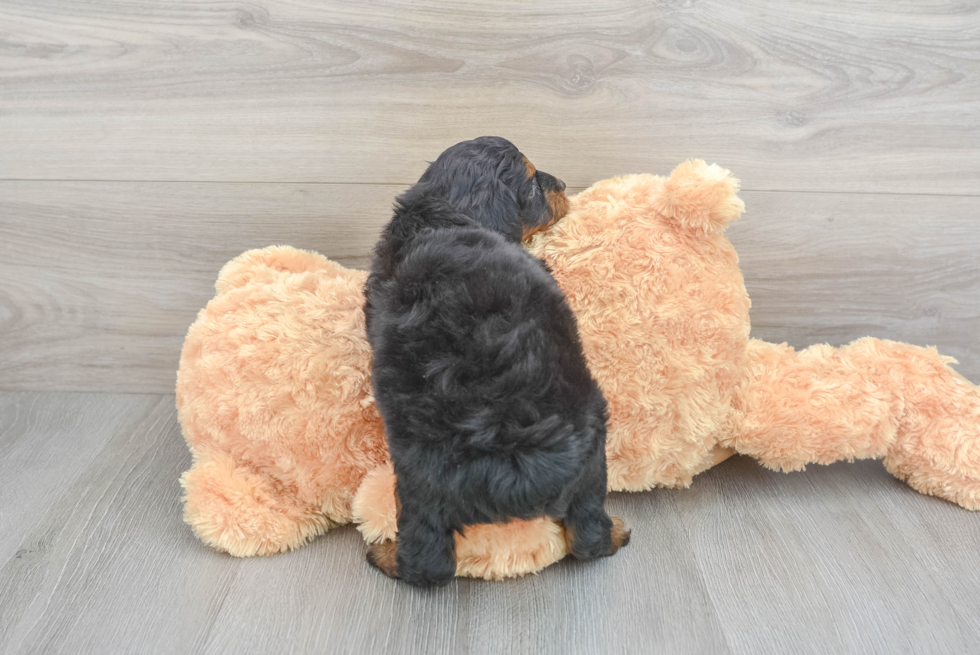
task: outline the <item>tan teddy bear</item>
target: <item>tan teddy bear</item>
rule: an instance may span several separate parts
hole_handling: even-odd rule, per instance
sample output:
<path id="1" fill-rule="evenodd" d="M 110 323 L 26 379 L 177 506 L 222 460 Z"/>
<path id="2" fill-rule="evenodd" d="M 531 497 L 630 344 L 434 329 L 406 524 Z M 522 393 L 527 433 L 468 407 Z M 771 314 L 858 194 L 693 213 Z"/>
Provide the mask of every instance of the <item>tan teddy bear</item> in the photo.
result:
<path id="1" fill-rule="evenodd" d="M 610 490 L 642 491 L 656 486 L 685 487 L 699 473 L 736 451 L 753 457 L 767 467 L 789 471 L 840 460 L 882 457 L 888 470 L 921 492 L 943 497 L 968 509 L 980 509 L 980 390 L 949 367 L 950 360 L 931 349 L 867 338 L 838 349 L 820 344 L 802 351 L 749 338 L 749 303 L 735 253 L 723 230 L 744 211 L 735 180 L 724 169 L 697 160 L 680 165 L 668 178 L 635 174 L 602 181 L 571 198 L 571 213 L 529 244 L 532 252 L 547 261 L 575 312 L 586 356 L 610 406 L 607 452 Z M 354 521 L 370 543 L 395 537 L 394 486 L 380 419 L 371 397 L 370 358 L 361 309 L 365 272 L 346 269 L 318 255 L 282 246 L 247 252 L 224 267 L 216 284 L 217 294 L 189 328 L 176 384 L 179 415 L 195 464 L 183 477 L 186 520 L 206 543 L 237 556 L 278 553 L 296 547 L 333 526 Z M 542 519 L 468 527 L 457 539 L 457 575 L 498 578 L 534 572 L 566 555 L 561 523 Z"/>

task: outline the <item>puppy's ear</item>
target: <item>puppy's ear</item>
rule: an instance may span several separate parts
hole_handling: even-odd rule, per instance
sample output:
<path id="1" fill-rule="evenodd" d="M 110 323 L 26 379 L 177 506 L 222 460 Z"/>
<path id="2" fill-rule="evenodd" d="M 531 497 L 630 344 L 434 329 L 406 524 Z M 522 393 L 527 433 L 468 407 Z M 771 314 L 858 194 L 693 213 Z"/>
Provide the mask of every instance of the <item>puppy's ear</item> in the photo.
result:
<path id="1" fill-rule="evenodd" d="M 455 181 L 450 190 L 450 202 L 461 211 L 475 220 L 485 227 L 501 234 L 510 241 L 521 242 L 523 231 L 519 218 L 519 207 L 518 200 L 513 190 L 498 177 L 493 175 L 480 175 L 469 179 L 459 178 Z"/>

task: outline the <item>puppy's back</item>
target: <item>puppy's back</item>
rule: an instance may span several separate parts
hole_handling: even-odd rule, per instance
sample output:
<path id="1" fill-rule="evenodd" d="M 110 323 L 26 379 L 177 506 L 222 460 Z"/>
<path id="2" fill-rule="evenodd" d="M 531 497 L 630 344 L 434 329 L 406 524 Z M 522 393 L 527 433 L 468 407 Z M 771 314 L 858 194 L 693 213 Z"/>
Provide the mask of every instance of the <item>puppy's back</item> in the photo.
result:
<path id="1" fill-rule="evenodd" d="M 379 287 L 372 328 L 375 393 L 386 414 L 386 430 L 391 448 L 408 454 L 415 466 L 432 466 L 428 473 L 457 489 L 467 504 L 495 503 L 486 513 L 532 514 L 547 505 L 595 448 L 605 410 L 603 399 L 587 368 L 571 310 L 544 264 L 494 233 L 473 226 L 428 231 L 415 236 L 393 275 Z M 486 487 L 512 488 L 519 498 L 487 498 Z"/>
<path id="2" fill-rule="evenodd" d="M 497 393 L 543 401 L 558 391 L 575 396 L 578 389 L 587 394 L 591 380 L 584 362 L 574 318 L 563 295 L 543 263 L 493 233 L 476 228 L 457 228 L 418 235 L 397 266 L 397 273 L 381 284 L 377 297 L 384 305 L 374 309 L 380 320 L 372 330 L 375 343 L 375 366 L 385 368 L 389 357 L 398 357 L 399 370 L 412 373 L 420 393 L 485 396 L 492 386 Z"/>

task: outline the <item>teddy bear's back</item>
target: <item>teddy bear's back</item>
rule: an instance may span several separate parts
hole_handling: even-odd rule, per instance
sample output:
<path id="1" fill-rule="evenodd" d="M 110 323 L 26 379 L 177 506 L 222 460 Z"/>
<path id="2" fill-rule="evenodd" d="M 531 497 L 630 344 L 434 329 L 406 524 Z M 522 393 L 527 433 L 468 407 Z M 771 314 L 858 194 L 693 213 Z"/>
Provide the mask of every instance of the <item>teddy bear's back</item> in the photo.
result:
<path id="1" fill-rule="evenodd" d="M 607 453 L 610 490 L 642 490 L 657 486 L 686 486 L 706 462 L 731 418 L 734 390 L 743 372 L 749 328 L 749 304 L 734 249 L 723 234 L 724 225 L 740 211 L 741 203 L 735 195 L 737 184 L 723 170 L 702 165 L 665 177 L 634 175 L 602 181 L 573 198 L 571 214 L 532 244 L 532 251 L 547 261 L 574 310 L 590 367 L 603 389 L 610 407 Z M 681 182 L 689 185 L 673 195 Z"/>
<path id="2" fill-rule="evenodd" d="M 230 457 L 238 467 L 269 481 L 277 493 L 285 493 L 301 507 L 314 508 L 329 523 L 349 523 L 351 498 L 366 473 L 388 458 L 380 419 L 372 398 L 370 382 L 370 351 L 365 337 L 362 288 L 367 273 L 344 268 L 321 256 L 284 246 L 246 252 L 225 266 L 216 284 L 217 293 L 189 330 L 182 352 L 177 388 L 178 411 L 186 439 L 196 457 Z"/>

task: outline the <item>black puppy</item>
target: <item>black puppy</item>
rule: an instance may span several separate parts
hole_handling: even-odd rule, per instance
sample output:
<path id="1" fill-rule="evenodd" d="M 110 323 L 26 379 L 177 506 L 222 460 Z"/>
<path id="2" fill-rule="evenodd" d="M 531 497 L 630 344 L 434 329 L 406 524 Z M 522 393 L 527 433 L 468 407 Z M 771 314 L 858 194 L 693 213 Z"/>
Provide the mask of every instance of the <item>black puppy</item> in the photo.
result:
<path id="1" fill-rule="evenodd" d="M 520 240 L 558 220 L 569 209 L 562 181 L 535 169 L 511 142 L 498 137 L 484 137 L 454 145 L 439 156 L 414 186 L 397 199 L 394 216 L 377 245 L 365 291 L 368 338 L 373 350 L 373 384 L 396 474 L 398 541 L 372 546 L 367 559 L 389 575 L 419 586 L 447 584 L 455 575 L 454 534 L 467 525 L 546 515 L 564 520 L 570 553 L 582 560 L 613 554 L 630 536 L 619 519 L 614 523 L 604 510 L 606 487 L 606 403 L 587 367 L 572 311 L 545 265 L 522 249 Z"/>

